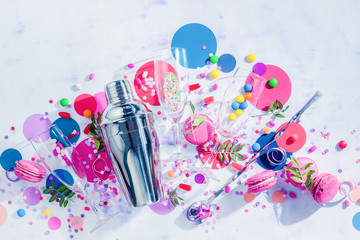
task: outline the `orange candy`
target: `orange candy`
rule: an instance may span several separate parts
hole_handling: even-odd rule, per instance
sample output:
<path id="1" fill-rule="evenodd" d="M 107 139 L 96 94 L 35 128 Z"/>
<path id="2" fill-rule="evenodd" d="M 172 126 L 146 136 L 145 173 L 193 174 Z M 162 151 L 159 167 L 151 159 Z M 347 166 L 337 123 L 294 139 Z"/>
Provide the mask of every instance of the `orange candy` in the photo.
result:
<path id="1" fill-rule="evenodd" d="M 83 114 L 85 116 L 83 117 L 90 118 L 92 114 L 91 110 L 88 109 L 84 110 Z"/>
<path id="2" fill-rule="evenodd" d="M 244 98 L 247 100 L 251 99 L 252 97 L 252 93 L 251 92 L 247 92 L 244 94 Z"/>
<path id="3" fill-rule="evenodd" d="M 174 177 L 175 174 L 173 170 L 169 170 L 167 174 L 168 174 L 169 177 Z"/>
<path id="4" fill-rule="evenodd" d="M 269 134 L 271 131 L 271 129 L 267 126 L 263 128 L 263 132 L 266 134 Z"/>

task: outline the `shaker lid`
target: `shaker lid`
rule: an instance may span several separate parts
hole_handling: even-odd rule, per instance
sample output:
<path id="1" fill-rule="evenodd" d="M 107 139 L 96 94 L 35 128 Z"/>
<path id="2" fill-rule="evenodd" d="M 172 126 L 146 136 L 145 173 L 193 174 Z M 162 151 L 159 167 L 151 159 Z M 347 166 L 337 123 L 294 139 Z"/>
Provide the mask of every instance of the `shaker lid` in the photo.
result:
<path id="1" fill-rule="evenodd" d="M 126 80 L 117 80 L 107 84 L 105 87 L 105 93 L 109 104 L 119 102 L 124 102 L 128 101 L 132 99 L 132 95 L 129 84 L 128 83 Z"/>

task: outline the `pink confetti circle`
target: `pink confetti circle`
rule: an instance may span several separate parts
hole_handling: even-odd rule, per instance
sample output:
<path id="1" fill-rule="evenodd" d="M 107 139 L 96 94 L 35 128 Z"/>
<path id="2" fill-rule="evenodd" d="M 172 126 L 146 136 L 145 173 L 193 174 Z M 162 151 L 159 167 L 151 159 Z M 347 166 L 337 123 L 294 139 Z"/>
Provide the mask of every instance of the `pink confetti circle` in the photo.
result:
<path id="1" fill-rule="evenodd" d="M 2 205 L 0 203 L 0 226 L 4 224 L 6 221 L 8 217 L 8 213 L 6 208 Z"/>
<path id="2" fill-rule="evenodd" d="M 58 230 L 61 226 L 61 220 L 57 217 L 51 217 L 48 221 L 48 227 L 52 230 Z"/>

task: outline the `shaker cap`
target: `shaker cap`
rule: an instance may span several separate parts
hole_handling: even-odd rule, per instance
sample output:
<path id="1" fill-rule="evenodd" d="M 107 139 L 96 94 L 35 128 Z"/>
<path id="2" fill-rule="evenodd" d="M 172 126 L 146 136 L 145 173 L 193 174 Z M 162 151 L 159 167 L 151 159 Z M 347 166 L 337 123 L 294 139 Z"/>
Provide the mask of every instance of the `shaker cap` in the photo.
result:
<path id="1" fill-rule="evenodd" d="M 126 80 L 117 80 L 107 84 L 105 87 L 105 92 L 107 99 L 108 103 L 110 104 L 118 102 L 124 102 L 128 101 L 132 99 L 132 95 L 129 84 Z"/>

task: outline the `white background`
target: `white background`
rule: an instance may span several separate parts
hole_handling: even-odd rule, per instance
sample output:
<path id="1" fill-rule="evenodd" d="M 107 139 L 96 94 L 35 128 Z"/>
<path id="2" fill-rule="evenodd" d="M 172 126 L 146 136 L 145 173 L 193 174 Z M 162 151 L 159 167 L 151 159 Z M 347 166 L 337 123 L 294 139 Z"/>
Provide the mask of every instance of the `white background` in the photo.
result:
<path id="1" fill-rule="evenodd" d="M 288 73 L 292 81 L 293 91 L 289 103 L 291 107 L 290 113 L 296 112 L 316 90 L 321 90 L 324 94 L 320 101 L 307 112 L 303 125 L 308 134 L 307 148 L 311 146 L 311 141 L 318 144 L 318 150 L 310 156 L 316 160 L 321 171 L 328 171 L 338 176 L 340 180 L 351 179 L 359 180 L 360 164 L 355 164 L 360 154 L 355 149 L 360 146 L 359 93 L 360 33 L 358 29 L 360 2 L 355 0 L 333 1 L 235 1 L 167 1 L 163 0 L 143 1 L 83 1 L 37 1 L 0 0 L 0 150 L 23 139 L 21 128 L 26 117 L 34 113 L 53 112 L 57 107 L 48 103 L 50 99 L 57 101 L 64 96 L 72 100 L 81 92 L 95 93 L 101 91 L 105 83 L 112 80 L 115 71 L 131 61 L 153 56 L 154 50 L 170 45 L 172 36 L 178 28 L 188 23 L 196 22 L 206 25 L 215 33 L 218 43 L 218 53 L 230 53 L 235 56 L 240 67 L 251 69 L 251 65 L 243 60 L 248 53 L 256 53 L 258 61 L 279 66 Z M 354 239 L 360 237 L 360 232 L 354 229 L 351 222 L 354 214 L 360 211 L 359 206 L 353 203 L 345 210 L 342 204 L 318 209 L 309 197 L 288 185 L 279 185 L 298 193 L 298 203 L 288 199 L 277 208 L 264 193 L 255 200 L 267 205 L 266 209 L 254 208 L 252 203 L 246 206 L 233 200 L 224 203 L 234 211 L 223 217 L 214 225 L 197 227 L 191 230 L 183 226 L 184 220 L 180 208 L 166 216 L 156 215 L 147 208 L 134 210 L 134 214 L 125 222 L 117 223 L 115 219 L 109 225 L 91 235 L 88 231 L 74 235 L 74 239 L 184 239 L 226 238 L 231 239 L 286 239 L 318 237 L 330 239 Z M 64 239 L 69 237 L 65 222 L 60 230 L 52 232 L 47 237 L 43 234 L 47 229 L 46 223 L 33 218 L 34 226 L 25 225 L 28 220 L 19 219 L 9 212 L 9 219 L 0 229 L 0 234 L 8 239 L 38 239 L 43 238 Z M 336 151 L 335 144 L 342 139 L 347 140 L 349 147 L 344 151 Z M 319 142 L 322 130 L 331 132 L 330 139 Z M 78 83 L 85 89 L 79 92 L 73 91 L 72 86 Z M 93 81 L 86 81 L 86 76 L 93 72 L 96 76 Z M 10 133 L 10 126 L 15 126 L 17 130 L 15 134 Z M 4 206 L 7 199 L 0 196 L 0 201 Z M 330 152 L 324 156 L 320 153 L 328 148 Z M 316 133 L 310 134 L 312 128 L 318 129 Z M 296 156 L 307 154 L 305 149 Z M 340 174 L 336 171 L 340 168 L 344 171 Z M 249 212 L 244 214 L 244 208 L 248 208 Z M 8 140 L 3 139 L 5 135 L 9 136 Z M 214 189 L 222 183 L 216 183 Z"/>

